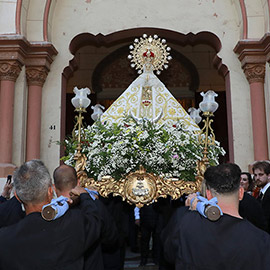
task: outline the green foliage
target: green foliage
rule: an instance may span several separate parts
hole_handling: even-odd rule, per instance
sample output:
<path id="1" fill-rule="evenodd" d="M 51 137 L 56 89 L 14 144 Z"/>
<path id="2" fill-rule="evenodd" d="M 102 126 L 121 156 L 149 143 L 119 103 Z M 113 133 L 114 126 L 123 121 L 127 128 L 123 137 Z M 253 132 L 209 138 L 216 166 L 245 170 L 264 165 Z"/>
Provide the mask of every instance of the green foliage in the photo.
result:
<path id="1" fill-rule="evenodd" d="M 102 176 L 109 175 L 117 179 L 123 178 L 127 173 L 137 170 L 141 164 L 150 172 L 160 175 L 166 178 L 177 177 L 177 178 L 190 181 L 195 180 L 196 168 L 196 162 L 202 158 L 203 147 L 198 140 L 198 134 L 183 129 L 180 123 L 176 123 L 174 126 L 170 127 L 164 125 L 154 124 L 147 120 L 137 123 L 131 117 L 126 117 L 123 123 L 110 125 L 99 122 L 82 130 L 82 152 L 87 156 L 87 164 L 86 169 L 89 176 L 99 180 Z M 72 138 L 67 138 L 64 144 L 66 148 L 66 156 L 62 158 L 67 164 L 74 165 L 74 156 L 77 144 Z M 225 151 L 220 147 L 218 141 L 216 144 L 209 147 L 209 161 L 212 166 L 218 164 L 218 155 L 225 155 Z"/>

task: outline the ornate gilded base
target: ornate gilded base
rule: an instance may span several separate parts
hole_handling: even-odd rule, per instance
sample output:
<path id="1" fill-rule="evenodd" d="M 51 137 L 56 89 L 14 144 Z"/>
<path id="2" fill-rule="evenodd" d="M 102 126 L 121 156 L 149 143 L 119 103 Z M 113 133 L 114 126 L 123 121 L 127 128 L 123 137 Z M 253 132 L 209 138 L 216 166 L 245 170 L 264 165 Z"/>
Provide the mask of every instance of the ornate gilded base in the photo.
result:
<path id="1" fill-rule="evenodd" d="M 188 194 L 196 192 L 201 190 L 202 178 L 201 176 L 197 176 L 196 181 L 188 181 L 168 179 L 166 180 L 162 178 L 151 173 L 147 173 L 145 169 L 140 165 L 140 169 L 127 175 L 126 178 L 122 179 L 118 181 L 109 176 L 103 177 L 101 181 L 96 181 L 92 178 L 86 178 L 86 176 L 81 175 L 80 181 L 81 185 L 85 187 L 89 187 L 93 188 L 97 190 L 101 196 L 106 197 L 111 193 L 115 196 L 120 196 L 130 204 L 134 204 L 138 207 L 141 207 L 146 204 L 147 205 L 152 203 L 160 197 L 166 198 L 168 195 L 172 197 L 172 199 L 176 199 L 184 194 Z"/>

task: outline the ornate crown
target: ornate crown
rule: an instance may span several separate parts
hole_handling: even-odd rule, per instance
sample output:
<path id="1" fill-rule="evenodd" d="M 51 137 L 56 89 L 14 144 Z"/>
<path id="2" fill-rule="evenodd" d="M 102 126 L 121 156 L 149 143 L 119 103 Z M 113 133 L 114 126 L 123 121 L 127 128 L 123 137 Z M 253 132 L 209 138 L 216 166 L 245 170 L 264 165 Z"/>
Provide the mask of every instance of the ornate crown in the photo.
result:
<path id="1" fill-rule="evenodd" d="M 156 35 L 148 37 L 145 33 L 140 39 L 136 38 L 133 44 L 129 46 L 130 50 L 130 54 L 127 58 L 131 60 L 131 67 L 136 69 L 140 75 L 145 67 L 150 68 L 157 73 L 158 76 L 163 69 L 168 69 L 168 61 L 172 59 L 169 52 L 170 52 L 171 48 L 167 46 L 165 39 L 161 39 Z"/>

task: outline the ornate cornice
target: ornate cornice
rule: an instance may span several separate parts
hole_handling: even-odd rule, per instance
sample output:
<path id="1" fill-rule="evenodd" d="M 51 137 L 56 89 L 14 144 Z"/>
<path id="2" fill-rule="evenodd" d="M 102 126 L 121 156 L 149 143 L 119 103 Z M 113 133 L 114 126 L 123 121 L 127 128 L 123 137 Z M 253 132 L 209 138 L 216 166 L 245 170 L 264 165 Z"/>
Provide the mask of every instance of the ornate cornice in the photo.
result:
<path id="1" fill-rule="evenodd" d="M 29 52 L 25 61 L 26 70 L 26 74 L 28 85 L 34 85 L 43 86 L 47 77 L 48 73 L 50 69 L 50 66 L 53 61 L 53 56 L 57 55 L 57 51 L 51 43 L 43 43 L 39 44 L 31 44 L 31 49 L 30 47 Z"/>
<path id="2" fill-rule="evenodd" d="M 32 43 L 29 48 L 27 56 L 25 60 L 25 63 L 26 67 L 29 66 L 38 66 L 36 67 L 42 66 L 46 67 L 49 71 L 50 66 L 53 61 L 53 57 L 58 53 L 54 46 L 50 43 L 48 42 L 45 42 L 41 43 Z"/>
<path id="3" fill-rule="evenodd" d="M 41 88 L 44 84 L 46 80 L 48 73 L 48 69 L 45 67 L 43 66 L 39 66 L 41 67 L 26 67 L 26 74 L 27 82 L 29 86 L 32 85 L 41 86 Z"/>
<path id="4" fill-rule="evenodd" d="M 264 82 L 265 74 L 265 63 L 270 60 L 270 33 L 266 33 L 261 39 L 250 39 L 240 40 L 235 47 L 234 50 L 235 53 L 238 54 L 238 58 L 240 61 L 245 74 L 247 79 L 248 79 L 249 83 L 256 82 Z"/>
<path id="5" fill-rule="evenodd" d="M 15 61 L 20 68 L 19 71 L 21 70 L 21 66 L 25 65 L 27 72 L 26 76 L 29 84 L 43 85 L 50 69 L 50 66 L 53 61 L 55 55 L 57 55 L 57 51 L 51 42 L 31 42 L 27 41 L 25 37 L 20 35 L 0 35 L 0 62 L 2 67 L 0 76 L 5 75 L 10 77 L 0 77 L 3 78 L 8 78 L 14 80 L 18 77 L 14 75 L 18 73 L 18 68 L 11 68 L 5 63 L 12 63 L 11 67 Z M 2 68 L 6 72 L 4 73 L 2 72 Z"/>
<path id="6" fill-rule="evenodd" d="M 265 75 L 265 64 L 246 64 L 243 68 L 247 79 L 250 84 L 255 82 L 259 82 L 264 83 Z"/>
<path id="7" fill-rule="evenodd" d="M 238 57 L 242 64 L 242 67 L 247 64 L 250 63 L 265 63 L 266 61 L 270 62 L 270 33 L 266 33 L 261 39 L 248 39 L 240 40 L 236 45 L 234 49 L 234 53 L 238 54 Z"/>
<path id="8" fill-rule="evenodd" d="M 0 80 L 6 80 L 13 81 L 15 82 L 19 75 L 21 71 L 21 64 L 17 61 L 0 61 Z"/>

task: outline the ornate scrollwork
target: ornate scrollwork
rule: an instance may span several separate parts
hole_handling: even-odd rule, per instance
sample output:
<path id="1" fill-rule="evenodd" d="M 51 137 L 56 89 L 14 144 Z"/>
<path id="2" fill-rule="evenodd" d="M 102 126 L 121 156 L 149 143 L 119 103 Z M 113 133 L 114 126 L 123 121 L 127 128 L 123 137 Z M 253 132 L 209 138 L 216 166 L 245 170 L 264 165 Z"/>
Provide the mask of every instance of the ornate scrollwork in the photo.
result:
<path id="1" fill-rule="evenodd" d="M 8 61 L 3 62 L 0 62 L 0 79 L 3 80 L 16 81 L 16 80 L 19 75 L 21 71 L 21 65 L 16 61 Z"/>
<path id="2" fill-rule="evenodd" d="M 81 147 L 80 143 L 77 147 L 77 151 L 74 157 L 75 162 L 76 161 L 75 165 L 75 169 L 77 173 L 77 177 L 79 180 L 81 186 L 85 186 L 88 178 L 86 171 L 85 172 L 86 162 L 87 159 L 84 153 L 83 155 L 81 152 Z"/>
<path id="3" fill-rule="evenodd" d="M 201 189 L 202 179 L 199 175 L 195 181 L 187 181 L 171 179 L 165 179 L 152 173 L 148 173 L 141 165 L 140 169 L 127 175 L 125 178 L 118 181 L 109 176 L 103 177 L 100 181 L 96 181 L 92 178 L 86 179 L 80 184 L 85 187 L 90 187 L 98 190 L 101 196 L 106 197 L 111 193 L 115 196 L 120 196 L 130 204 L 134 204 L 138 207 L 142 207 L 144 204 L 148 205 L 154 202 L 160 197 L 166 198 L 168 195 L 172 197 L 172 199 L 176 199 L 185 194 L 193 193 Z"/>
<path id="4" fill-rule="evenodd" d="M 194 181 L 175 180 L 171 179 L 166 180 L 162 178 L 158 178 L 157 185 L 158 193 L 159 197 L 167 197 L 167 195 L 171 196 L 172 198 L 173 199 L 177 199 L 183 195 L 193 193 L 199 191 L 201 187 L 201 179 L 199 178 Z"/>
<path id="5" fill-rule="evenodd" d="M 249 83 L 258 82 L 264 82 L 265 76 L 265 64 L 248 64 L 244 66 L 244 72 Z"/>
<path id="6" fill-rule="evenodd" d="M 26 76 L 28 84 L 29 85 L 34 85 L 43 86 L 44 82 L 45 83 L 48 73 L 48 69 L 44 67 L 40 66 L 42 67 L 27 67 L 26 70 Z"/>

